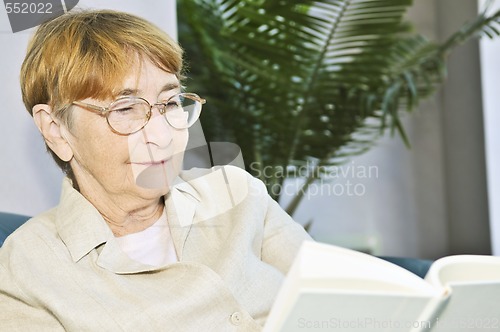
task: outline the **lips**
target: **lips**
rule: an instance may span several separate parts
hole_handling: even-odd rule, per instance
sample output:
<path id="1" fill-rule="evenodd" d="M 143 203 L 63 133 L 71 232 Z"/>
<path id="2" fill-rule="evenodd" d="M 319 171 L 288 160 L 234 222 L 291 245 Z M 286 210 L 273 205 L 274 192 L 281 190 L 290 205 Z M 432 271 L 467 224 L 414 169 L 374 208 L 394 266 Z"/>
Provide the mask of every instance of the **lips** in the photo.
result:
<path id="1" fill-rule="evenodd" d="M 171 160 L 169 159 L 171 158 L 168 158 L 157 161 L 153 161 L 135 162 L 131 162 L 129 163 L 139 165 L 146 166 L 154 166 L 163 165 Z"/>
<path id="2" fill-rule="evenodd" d="M 166 160 L 161 160 L 163 161 L 153 162 L 155 161 L 151 162 L 147 162 L 137 163 L 137 164 L 146 166 L 150 166 L 161 165 L 165 164 L 168 161 Z"/>

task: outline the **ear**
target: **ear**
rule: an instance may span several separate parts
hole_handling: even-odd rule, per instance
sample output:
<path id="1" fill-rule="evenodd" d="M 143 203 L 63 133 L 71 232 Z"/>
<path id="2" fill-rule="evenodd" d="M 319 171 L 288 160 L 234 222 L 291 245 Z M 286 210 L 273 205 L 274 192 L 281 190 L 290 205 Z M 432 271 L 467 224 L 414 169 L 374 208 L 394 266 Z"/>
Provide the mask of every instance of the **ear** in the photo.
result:
<path id="1" fill-rule="evenodd" d="M 33 117 L 36 125 L 44 138 L 45 142 L 54 153 L 62 160 L 68 162 L 73 158 L 73 151 L 63 132 L 68 130 L 58 120 L 53 117 L 52 108 L 46 104 L 38 104 L 33 107 Z"/>

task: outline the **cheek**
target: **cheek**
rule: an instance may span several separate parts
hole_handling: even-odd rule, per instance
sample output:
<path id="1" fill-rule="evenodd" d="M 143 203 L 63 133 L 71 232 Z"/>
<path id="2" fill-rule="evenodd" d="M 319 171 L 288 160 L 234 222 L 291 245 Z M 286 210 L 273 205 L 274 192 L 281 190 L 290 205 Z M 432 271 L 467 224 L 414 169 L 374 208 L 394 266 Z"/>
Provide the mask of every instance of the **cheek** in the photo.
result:
<path id="1" fill-rule="evenodd" d="M 176 176 L 182 171 L 183 165 L 184 156 L 186 148 L 188 141 L 188 130 L 183 130 L 175 133 L 173 137 L 173 144 L 172 167 L 172 171 Z"/>
<path id="2" fill-rule="evenodd" d="M 85 168 L 92 174 L 96 175 L 100 174 L 104 176 L 117 176 L 121 171 L 121 166 L 126 165 L 129 158 L 128 144 L 126 138 L 114 134 L 106 128 L 99 130 L 95 126 L 91 128 L 81 128 L 75 136 L 73 140 L 73 149 L 76 161 Z"/>
<path id="3" fill-rule="evenodd" d="M 95 165 L 106 178 L 115 178 L 124 179 L 130 171 L 128 143 L 121 140 L 111 140 L 107 142 L 97 142 L 96 147 L 98 151 L 87 158 L 92 159 Z"/>
<path id="4" fill-rule="evenodd" d="M 173 136 L 173 140 L 175 153 L 183 155 L 185 151 L 187 144 L 189 136 L 189 133 L 187 129 L 186 130 L 176 131 L 176 132 Z"/>

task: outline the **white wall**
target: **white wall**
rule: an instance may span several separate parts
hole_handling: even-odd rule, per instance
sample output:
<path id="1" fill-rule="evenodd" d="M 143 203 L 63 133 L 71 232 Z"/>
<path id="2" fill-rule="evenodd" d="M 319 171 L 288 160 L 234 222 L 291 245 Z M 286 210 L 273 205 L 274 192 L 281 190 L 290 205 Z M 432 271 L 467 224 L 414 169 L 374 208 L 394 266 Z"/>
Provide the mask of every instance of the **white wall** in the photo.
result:
<path id="1" fill-rule="evenodd" d="M 494 255 L 500 255 L 500 129 L 500 61 L 500 39 L 492 40 L 484 38 L 480 42 L 481 60 L 481 70 L 483 90 L 484 122 L 488 186 L 489 206 L 490 223 L 493 251 Z M 492 10 L 500 10 L 500 2 L 493 2 Z M 485 0 L 481 0 L 479 9 L 484 8 Z"/>
<path id="2" fill-rule="evenodd" d="M 0 142 L 0 211 L 12 212 L 33 215 L 45 210 L 57 204 L 60 191 L 60 186 L 62 174 L 47 152 L 40 135 L 27 111 L 22 104 L 19 85 L 19 72 L 28 40 L 34 29 L 12 33 L 4 6 L 0 4 L 0 44 L 3 50 L 0 54 L 0 75 L 2 82 L 2 86 L 0 90 L 1 109 L 0 131 L 2 138 Z M 160 27 L 176 38 L 177 32 L 176 10 L 175 0 L 160 1 L 156 0 L 80 0 L 78 7 L 87 8 L 106 8 L 130 12 L 146 18 Z"/>

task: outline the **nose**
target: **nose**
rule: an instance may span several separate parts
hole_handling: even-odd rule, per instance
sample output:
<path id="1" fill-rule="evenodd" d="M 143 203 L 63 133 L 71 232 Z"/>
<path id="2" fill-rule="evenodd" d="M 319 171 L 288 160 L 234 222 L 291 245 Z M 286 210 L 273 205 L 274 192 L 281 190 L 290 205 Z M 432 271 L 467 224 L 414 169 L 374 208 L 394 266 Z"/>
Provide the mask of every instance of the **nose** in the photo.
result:
<path id="1" fill-rule="evenodd" d="M 153 106 L 151 110 L 152 114 L 150 119 L 146 125 L 142 130 L 144 138 L 146 144 L 150 143 L 156 145 L 161 148 L 167 147 L 171 142 L 173 138 L 172 128 L 168 124 L 164 115 L 161 115 L 165 112 L 157 107 Z"/>

